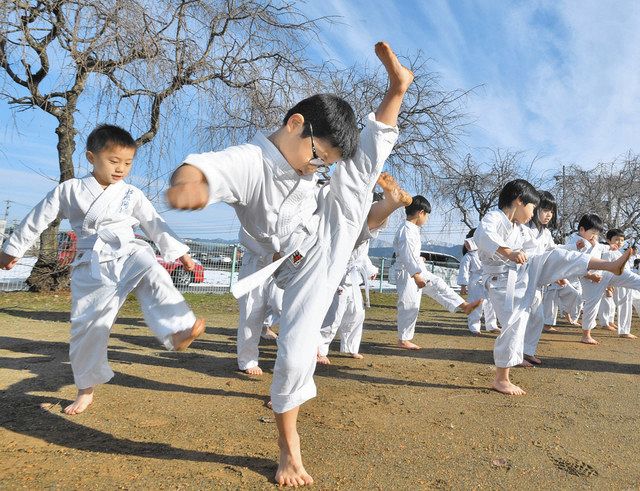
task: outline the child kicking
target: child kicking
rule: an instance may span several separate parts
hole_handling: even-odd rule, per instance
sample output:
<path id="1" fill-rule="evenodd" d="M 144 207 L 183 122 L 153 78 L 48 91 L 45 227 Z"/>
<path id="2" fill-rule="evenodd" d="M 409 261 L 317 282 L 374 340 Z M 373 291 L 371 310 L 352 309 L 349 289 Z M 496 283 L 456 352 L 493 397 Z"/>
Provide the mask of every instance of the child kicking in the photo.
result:
<path id="1" fill-rule="evenodd" d="M 195 265 L 188 253 L 188 247 L 181 243 L 141 190 L 124 182 L 131 169 L 137 145 L 128 132 L 116 126 L 102 125 L 92 131 L 87 140 L 86 157 L 93 166 L 92 173 L 80 179 L 74 178 L 60 184 L 28 214 L 0 252 L 0 268 L 11 269 L 49 224 L 59 217 L 68 219 L 78 238 L 76 258 L 72 264 L 71 283 L 72 302 L 71 317 L 70 362 L 78 392 L 76 400 L 63 411 L 71 415 L 82 413 L 92 402 L 95 386 L 109 381 L 114 375 L 108 363 L 107 348 L 110 330 L 120 308 L 131 291 L 139 300 L 146 322 L 159 340 L 169 350 L 183 351 L 205 330 L 204 320 L 196 318 L 172 282 L 170 275 L 157 261 L 153 250 L 146 242 L 135 238 L 134 228 L 140 226 L 147 236 L 156 243 L 167 262 L 179 258 L 186 270 L 193 270 Z"/>
<path id="2" fill-rule="evenodd" d="M 602 298 L 608 287 L 622 288 L 622 287 L 634 290 L 640 290 L 640 277 L 626 268 L 618 275 L 614 275 L 607 272 L 599 273 L 591 271 L 580 277 L 584 304 L 582 319 L 582 336 L 580 341 L 585 344 L 596 345 L 600 343 L 592 337 L 591 332 L 596 327 L 596 320 Z M 598 238 L 603 229 L 603 221 L 596 215 L 588 214 L 583 216 L 579 222 L 578 234 L 571 237 L 567 244 L 593 257 L 600 258 L 610 250 L 610 246 L 606 244 L 599 244 Z M 622 256 L 627 258 L 631 252 L 629 248 Z"/>
<path id="3" fill-rule="evenodd" d="M 398 339 L 397 346 L 404 349 L 417 350 L 421 347 L 412 342 L 414 335 L 423 292 L 452 312 L 459 308 L 468 315 L 483 302 L 482 297 L 469 304 L 459 295 L 441 278 L 427 271 L 423 260 L 420 254 L 421 247 L 420 230 L 428 221 L 431 210 L 431 205 L 425 197 L 418 195 L 413 197 L 411 204 L 405 207 L 406 219 L 397 232 L 394 238 L 393 246 L 396 257 L 392 274 L 396 274 L 396 284 L 398 297 L 397 304 L 397 321 Z"/>
<path id="4" fill-rule="evenodd" d="M 322 320 L 343 275 L 350 255 L 363 228 L 385 219 L 377 213 L 382 209 L 371 210 L 371 194 L 384 163 L 397 139 L 397 118 L 404 95 L 413 79 L 412 73 L 401 65 L 386 43 L 377 43 L 375 52 L 387 71 L 389 87 L 375 115 L 369 115 L 358 145 L 358 131 L 355 116 L 347 103 L 332 96 L 315 96 L 296 105 L 285 117 L 282 127 L 259 145 L 245 145 L 218 152 L 187 157 L 185 164 L 174 173 L 167 198 L 178 209 L 200 209 L 210 202 L 225 201 L 235 208 L 244 231 L 262 259 L 254 273 L 245 277 L 234 285 L 234 295 L 241 297 L 261 285 L 272 273 L 277 272 L 277 284 L 284 289 L 283 306 L 271 392 L 271 398 L 277 426 L 280 457 L 275 479 L 278 484 L 297 486 L 313 484 L 313 480 L 303 466 L 297 429 L 299 406 L 316 395 L 313 375 Z M 339 160 L 329 186 L 320 188 L 315 201 L 302 199 L 317 185 L 316 171 L 326 171 L 328 165 Z"/>
<path id="5" fill-rule="evenodd" d="M 525 226 L 533 216 L 534 210 L 540 201 L 539 194 L 529 182 L 518 178 L 507 183 L 500 192 L 497 210 L 487 213 L 483 218 L 474 237 L 483 267 L 484 283 L 497 314 L 502 330 L 495 343 L 494 356 L 496 375 L 492 386 L 496 391 L 510 395 L 525 395 L 525 391 L 511 382 L 509 378 L 510 368 L 523 363 L 524 338 L 531 307 L 535 299 L 536 289 L 560 279 L 585 275 L 588 269 L 605 271 L 612 275 L 621 275 L 631 253 L 630 249 L 617 260 L 610 262 L 575 251 L 557 248 L 529 257 L 522 249 L 530 235 Z"/>

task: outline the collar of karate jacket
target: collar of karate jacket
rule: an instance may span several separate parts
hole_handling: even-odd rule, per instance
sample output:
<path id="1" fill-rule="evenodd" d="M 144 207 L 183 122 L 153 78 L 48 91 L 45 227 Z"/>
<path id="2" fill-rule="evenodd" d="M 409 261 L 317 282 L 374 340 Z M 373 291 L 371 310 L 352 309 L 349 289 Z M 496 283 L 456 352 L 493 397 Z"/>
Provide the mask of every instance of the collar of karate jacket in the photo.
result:
<path id="1" fill-rule="evenodd" d="M 314 180 L 314 185 L 318 178 L 315 174 L 304 176 L 300 176 L 284 157 L 271 141 L 263 134 L 258 132 L 253 139 L 252 143 L 260 147 L 262 151 L 264 160 L 273 168 L 274 174 L 274 178 L 278 180 Z"/>
<path id="2" fill-rule="evenodd" d="M 98 182 L 93 175 L 90 173 L 80 179 L 83 184 L 92 195 L 95 199 L 103 193 L 104 189 Z"/>
<path id="3" fill-rule="evenodd" d="M 405 220 L 405 226 L 416 231 L 417 231 L 418 234 L 420 234 L 421 227 L 412 222 Z"/>

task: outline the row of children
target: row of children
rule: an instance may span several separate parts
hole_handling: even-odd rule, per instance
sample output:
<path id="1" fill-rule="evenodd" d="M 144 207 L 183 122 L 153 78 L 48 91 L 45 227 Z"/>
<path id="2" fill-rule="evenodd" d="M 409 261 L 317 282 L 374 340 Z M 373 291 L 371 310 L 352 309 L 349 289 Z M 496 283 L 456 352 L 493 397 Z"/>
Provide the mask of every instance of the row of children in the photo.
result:
<path id="1" fill-rule="evenodd" d="M 334 95 L 320 94 L 301 101 L 286 114 L 281 127 L 268 136 L 257 134 L 253 142 L 217 152 L 189 155 L 171 177 L 166 201 L 175 209 L 198 210 L 214 202 L 226 202 L 234 208 L 241 224 L 241 241 L 249 252 L 244 259 L 242 277 L 234 286 L 234 293 L 240 300 L 239 350 L 248 353 L 263 327 L 265 295 L 253 296 L 271 277 L 283 291 L 277 354 L 270 393 L 278 431 L 279 463 L 274 480 L 281 485 L 307 485 L 314 482 L 302 464 L 297 421 L 300 405 L 317 395 L 313 379 L 322 322 L 345 273 L 353 248 L 370 238 L 394 210 L 406 204 L 406 195 L 391 181 L 381 180 L 385 199 L 372 204 L 372 191 L 398 137 L 397 120 L 403 98 L 414 77 L 399 61 L 387 43 L 377 43 L 374 49 L 388 75 L 388 88 L 377 110 L 368 116 L 362 133 L 350 104 Z M 86 155 L 94 170 L 86 177 L 64 181 L 28 214 L 0 252 L 0 268 L 12 268 L 53 220 L 67 217 L 78 238 L 78 250 L 71 277 L 72 298 L 70 356 L 78 396 L 64 411 L 68 414 L 79 414 L 92 403 L 94 387 L 114 376 L 107 362 L 107 338 L 118 311 L 131 291 L 139 298 L 145 320 L 159 340 L 169 349 L 183 350 L 204 331 L 204 321 L 193 314 L 148 245 L 136 239 L 133 230 L 138 226 L 158 245 L 166 259 L 180 258 L 187 270 L 194 265 L 187 251 L 139 189 L 123 181 L 130 172 L 137 145 L 129 133 L 115 126 L 102 125 L 88 137 Z M 316 175 L 326 176 L 329 166 L 338 162 L 328 185 Z"/>
<path id="2" fill-rule="evenodd" d="M 217 152 L 189 155 L 172 176 L 166 199 L 174 209 L 197 210 L 220 200 L 234 207 L 241 224 L 241 241 L 247 249 L 240 277 L 233 290 L 240 303 L 239 360 L 246 368 L 257 367 L 256 345 L 263 327 L 267 294 L 261 291 L 272 281 L 283 290 L 277 352 L 271 388 L 271 399 L 278 431 L 279 463 L 275 478 L 279 484 L 296 486 L 314 483 L 302 464 L 297 421 L 300 405 L 317 395 L 313 379 L 324 320 L 339 288 L 347 287 L 349 258 L 385 223 L 392 211 L 408 204 L 408 196 L 389 178 L 380 179 L 381 170 L 398 137 L 397 120 L 402 101 L 414 75 L 402 65 L 386 43 L 377 43 L 375 51 L 386 70 L 390 84 L 375 114 L 370 114 L 360 134 L 352 108 L 339 97 L 318 94 L 300 102 L 287 113 L 280 128 L 268 136 L 257 134 L 253 142 Z M 93 401 L 94 387 L 114 376 L 107 362 L 107 346 L 110 329 L 119 309 L 131 291 L 139 298 L 145 320 L 159 340 L 169 349 L 182 350 L 204 332 L 204 320 L 196 318 L 147 244 L 135 238 L 133 228 L 140 227 L 159 247 L 166 259 L 180 258 L 187 270 L 194 265 L 187 251 L 139 189 L 124 182 L 131 169 L 136 147 L 131 135 L 118 127 L 103 125 L 88 137 L 86 157 L 93 166 L 92 174 L 61 183 L 27 215 L 0 253 L 0 268 L 11 268 L 55 218 L 68 218 L 79 240 L 71 278 L 72 298 L 70 356 L 78 396 L 64 411 L 68 414 L 82 413 Z M 483 281 L 502 328 L 494 351 L 499 373 L 493 386 L 502 393 L 524 393 L 508 381 L 508 368 L 522 362 L 521 338 L 538 289 L 557 280 L 586 274 L 588 269 L 597 269 L 621 276 L 629 253 L 612 262 L 559 248 L 536 255 L 524 248 L 529 236 L 527 224 L 540 197 L 531 185 L 521 180 L 508 183 L 500 197 L 499 211 L 488 213 L 474 235 L 483 269 Z M 419 263 L 411 263 L 418 227 L 425 223 L 431 208 L 417 198 L 407 207 L 408 221 L 399 234 L 407 239 L 401 247 L 409 262 L 398 274 L 402 313 L 401 345 L 411 338 L 417 315 L 416 300 L 422 287 L 452 310 L 459 307 L 470 313 L 482 300 L 469 304 Z M 385 198 L 372 204 L 372 191 L 377 182 L 383 189 Z M 339 161 L 328 184 L 316 174 L 326 176 L 329 165 Z"/>

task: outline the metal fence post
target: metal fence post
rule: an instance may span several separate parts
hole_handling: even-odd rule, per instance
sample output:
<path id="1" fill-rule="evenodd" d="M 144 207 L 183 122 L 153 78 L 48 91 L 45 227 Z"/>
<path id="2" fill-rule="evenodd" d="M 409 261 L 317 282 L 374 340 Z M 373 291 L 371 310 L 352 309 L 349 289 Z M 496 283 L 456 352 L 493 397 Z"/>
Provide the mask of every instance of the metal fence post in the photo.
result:
<path id="1" fill-rule="evenodd" d="M 235 273 L 236 266 L 236 262 L 238 246 L 234 245 L 232 256 L 231 271 L 229 283 L 229 292 L 231 292 L 231 288 L 233 284 L 233 277 Z"/>
<path id="2" fill-rule="evenodd" d="M 381 260 L 380 272 L 379 285 L 379 293 L 382 293 L 383 289 L 383 280 L 385 263 L 385 259 L 384 256 Z"/>

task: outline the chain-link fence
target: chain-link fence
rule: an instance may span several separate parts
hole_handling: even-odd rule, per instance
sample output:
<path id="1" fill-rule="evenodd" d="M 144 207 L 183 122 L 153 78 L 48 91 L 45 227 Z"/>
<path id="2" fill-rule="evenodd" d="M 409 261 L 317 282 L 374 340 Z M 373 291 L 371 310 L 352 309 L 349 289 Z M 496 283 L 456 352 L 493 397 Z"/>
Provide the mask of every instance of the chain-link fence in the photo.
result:
<path id="1" fill-rule="evenodd" d="M 244 253 L 243 247 L 237 244 L 225 244 L 186 239 L 185 243 L 191 248 L 190 253 L 196 264 L 195 270 L 190 272 L 185 270 L 180 261 L 164 261 L 153 243 L 150 243 L 156 252 L 157 260 L 170 274 L 176 287 L 182 292 L 201 293 L 229 293 L 232 284 L 236 282 Z M 27 281 L 36 262 L 39 249 L 36 244 L 11 270 L 0 270 L 0 291 L 23 291 L 31 289 Z M 61 232 L 58 236 L 58 246 L 55 256 L 55 274 L 59 274 L 72 262 L 76 252 L 74 232 Z M 393 258 L 383 257 L 371 257 L 372 262 L 380 271 L 376 279 L 370 283 L 371 290 L 382 292 L 395 292 L 396 287 L 389 279 L 389 269 L 393 262 Z M 452 287 L 456 287 L 455 280 L 458 269 L 427 261 L 427 269 L 444 278 Z"/>

